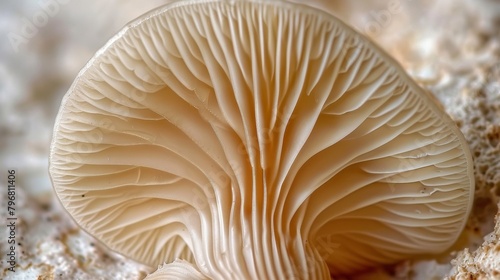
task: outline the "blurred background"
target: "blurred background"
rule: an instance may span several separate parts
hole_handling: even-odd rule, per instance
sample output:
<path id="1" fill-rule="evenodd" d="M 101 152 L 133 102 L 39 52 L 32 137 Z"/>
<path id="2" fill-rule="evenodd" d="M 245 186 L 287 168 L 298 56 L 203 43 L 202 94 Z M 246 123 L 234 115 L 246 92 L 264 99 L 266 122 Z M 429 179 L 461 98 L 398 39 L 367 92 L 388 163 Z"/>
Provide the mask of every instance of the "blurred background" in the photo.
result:
<path id="1" fill-rule="evenodd" d="M 61 100 L 80 70 L 99 48 L 128 22 L 153 8 L 174 1 L 170 0 L 110 0 L 106 1 L 90 0 L 6 0 L 0 2 L 0 185 L 0 216 L 6 216 L 7 169 L 16 169 L 17 262 L 19 266 L 16 273 L 10 273 L 4 257 L 7 250 L 7 234 L 5 230 L 0 231 L 1 279 L 141 279 L 154 269 L 136 264 L 111 252 L 78 228 L 59 204 L 53 192 L 48 172 L 48 154 L 54 122 Z M 391 0 L 387 1 L 341 0 L 294 0 L 331 12 L 373 40 L 399 61 L 410 75 L 439 99 L 464 133 L 474 154 L 476 167 L 476 205 L 463 238 L 455 251 L 437 260 L 409 261 L 359 277 L 366 279 L 430 279 L 430 275 L 439 279 L 450 275 L 458 278 L 484 273 L 488 276 L 500 271 L 500 257 L 484 249 L 489 244 L 498 244 L 498 228 L 494 232 L 495 220 L 500 194 L 500 158 L 498 153 L 500 134 L 500 0 Z M 482 268 L 473 273 L 472 263 Z"/>

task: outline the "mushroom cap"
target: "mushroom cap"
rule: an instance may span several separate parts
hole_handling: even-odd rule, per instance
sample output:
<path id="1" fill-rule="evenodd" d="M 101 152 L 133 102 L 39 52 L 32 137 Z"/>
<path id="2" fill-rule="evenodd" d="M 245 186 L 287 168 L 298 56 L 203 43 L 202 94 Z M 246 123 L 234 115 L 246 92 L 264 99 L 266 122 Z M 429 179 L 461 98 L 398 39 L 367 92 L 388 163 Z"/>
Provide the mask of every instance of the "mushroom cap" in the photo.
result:
<path id="1" fill-rule="evenodd" d="M 158 270 L 153 273 L 149 274 L 144 280 L 163 280 L 167 279 L 186 280 L 194 280 L 192 279 L 201 280 L 210 280 L 206 276 L 200 273 L 193 265 L 193 264 L 183 260 L 178 260 L 158 267 Z"/>
<path id="2" fill-rule="evenodd" d="M 159 8 L 131 23 L 108 42 L 82 70 L 64 98 L 56 121 L 50 155 L 50 173 L 55 190 L 62 204 L 81 227 L 113 250 L 145 264 L 154 266 L 180 259 L 190 263 L 205 277 L 219 279 L 326 279 L 333 275 L 346 274 L 420 255 L 440 253 L 452 245 L 462 230 L 471 207 L 474 187 L 471 155 L 460 131 L 431 95 L 415 84 L 398 64 L 371 42 L 331 15 L 308 6 L 277 1 L 231 1 L 214 0 L 180 2 Z"/>

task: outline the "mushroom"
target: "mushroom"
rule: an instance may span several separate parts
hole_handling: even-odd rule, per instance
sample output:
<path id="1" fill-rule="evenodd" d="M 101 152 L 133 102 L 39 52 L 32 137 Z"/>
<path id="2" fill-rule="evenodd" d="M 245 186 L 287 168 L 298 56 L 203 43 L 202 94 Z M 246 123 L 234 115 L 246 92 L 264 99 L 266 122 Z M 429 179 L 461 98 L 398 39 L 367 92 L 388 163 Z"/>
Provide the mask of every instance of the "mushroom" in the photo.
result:
<path id="1" fill-rule="evenodd" d="M 331 15 L 308 6 L 280 1 L 234 1 L 213 0 L 180 2 L 159 8 L 131 23 L 108 42 L 82 70 L 64 98 L 56 121 L 50 153 L 50 173 L 57 196 L 69 213 L 81 227 L 111 249 L 149 266 L 163 265 L 157 275 L 191 275 L 195 278 L 224 279 L 329 279 L 331 275 L 346 275 L 413 257 L 443 252 L 453 244 L 463 228 L 471 207 L 474 185 L 470 151 L 459 130 L 429 93 L 417 86 L 397 63 L 371 42 Z"/>

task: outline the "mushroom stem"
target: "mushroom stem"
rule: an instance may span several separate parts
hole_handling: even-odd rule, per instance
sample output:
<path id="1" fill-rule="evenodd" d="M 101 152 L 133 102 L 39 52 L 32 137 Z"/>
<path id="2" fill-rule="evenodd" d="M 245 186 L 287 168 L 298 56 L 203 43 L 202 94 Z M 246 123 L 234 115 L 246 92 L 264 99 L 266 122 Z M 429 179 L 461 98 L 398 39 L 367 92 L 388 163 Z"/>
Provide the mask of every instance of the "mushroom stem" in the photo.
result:
<path id="1" fill-rule="evenodd" d="M 463 228 L 472 203 L 474 184 L 471 154 L 460 131 L 431 96 L 411 80 L 397 63 L 372 43 L 331 15 L 307 6 L 279 1 L 249 0 L 183 1 L 160 8 L 130 24 L 97 53 L 80 74 L 65 97 L 56 121 L 50 155 L 50 173 L 58 198 L 80 226 L 114 250 L 150 266 L 168 263 L 158 273 L 170 276 L 219 279 L 329 279 L 331 275 L 346 275 L 422 255 L 442 252 L 452 245 Z"/>

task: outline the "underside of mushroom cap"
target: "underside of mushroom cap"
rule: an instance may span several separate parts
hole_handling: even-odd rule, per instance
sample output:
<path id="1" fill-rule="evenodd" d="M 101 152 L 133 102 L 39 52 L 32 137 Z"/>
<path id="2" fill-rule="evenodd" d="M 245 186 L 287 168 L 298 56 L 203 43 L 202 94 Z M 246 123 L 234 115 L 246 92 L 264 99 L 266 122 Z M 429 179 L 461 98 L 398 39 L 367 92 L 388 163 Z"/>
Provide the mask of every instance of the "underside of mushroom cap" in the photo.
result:
<path id="1" fill-rule="evenodd" d="M 277 1 L 222 1 L 186 1 L 160 8 L 130 24 L 97 53 L 82 71 L 65 97 L 57 118 L 50 155 L 50 172 L 55 190 L 62 203 L 79 225 L 112 249 L 143 263 L 154 266 L 179 259 L 189 262 L 205 277 L 216 279 L 326 279 L 331 275 L 348 274 L 415 256 L 443 252 L 454 242 L 463 228 L 470 209 L 474 187 L 471 157 L 460 131 L 429 95 L 417 86 L 393 60 L 368 41 L 331 15 L 306 6 Z M 192 267 L 175 264 L 183 270 Z"/>
<path id="2" fill-rule="evenodd" d="M 166 264 L 159 266 L 157 270 L 147 276 L 144 280 L 163 280 L 167 279 L 186 280 L 194 280 L 192 279 L 201 280 L 210 280 L 206 276 L 200 273 L 193 264 L 183 260 L 175 260 L 174 262 Z"/>

